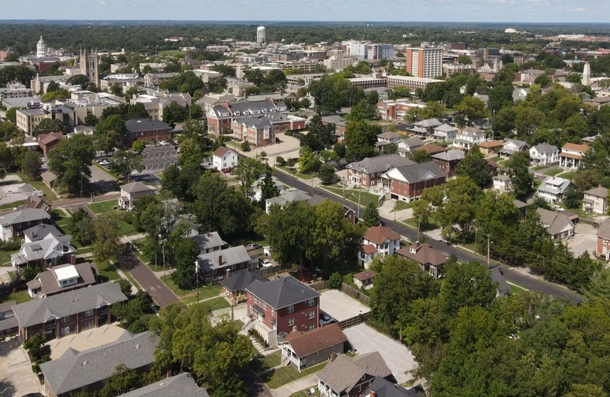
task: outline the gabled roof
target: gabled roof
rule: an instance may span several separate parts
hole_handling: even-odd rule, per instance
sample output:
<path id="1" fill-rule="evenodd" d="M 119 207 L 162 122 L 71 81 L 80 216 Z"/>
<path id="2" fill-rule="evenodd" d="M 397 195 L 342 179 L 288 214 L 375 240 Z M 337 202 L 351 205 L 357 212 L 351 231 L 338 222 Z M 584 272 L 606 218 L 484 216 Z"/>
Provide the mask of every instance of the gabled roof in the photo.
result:
<path id="1" fill-rule="evenodd" d="M 248 128 L 262 129 L 266 128 L 270 128 L 273 126 L 271 122 L 266 118 L 260 118 L 247 117 L 240 119 L 237 121 L 239 124 L 243 124 Z"/>
<path id="2" fill-rule="evenodd" d="M 276 310 L 321 296 L 318 292 L 309 287 L 292 277 L 289 276 L 266 282 L 254 281 L 245 289 Z"/>
<path id="3" fill-rule="evenodd" d="M 598 187 L 591 189 L 584 192 L 584 194 L 593 196 L 597 197 L 606 198 L 608 197 L 608 189 L 601 187 Z"/>
<path id="4" fill-rule="evenodd" d="M 252 259 L 243 245 L 235 247 L 231 247 L 226 249 L 213 251 L 208 253 L 203 253 L 199 255 L 197 259 L 200 269 L 207 271 L 215 270 L 248 262 Z"/>
<path id="5" fill-rule="evenodd" d="M 42 209 L 23 209 L 5 215 L 0 218 L 0 225 L 4 226 L 4 227 L 16 224 L 27 222 L 37 221 L 50 219 L 51 217 L 47 212 Z"/>
<path id="6" fill-rule="evenodd" d="M 507 148 L 507 146 L 512 145 L 516 146 L 516 147 L 519 151 L 520 149 L 529 147 L 529 145 L 524 141 L 513 139 L 506 139 L 504 143 L 504 148 Z"/>
<path id="7" fill-rule="evenodd" d="M 257 281 L 264 283 L 270 281 L 259 273 L 247 271 L 245 272 L 238 273 L 219 282 L 229 291 L 234 291 L 245 290 L 252 282 Z"/>
<path id="8" fill-rule="evenodd" d="M 404 165 L 414 164 L 414 162 L 397 154 L 393 154 L 389 155 L 386 155 L 368 158 L 366 158 L 358 162 L 348 164 L 346 168 L 362 173 L 369 174 L 384 172 L 392 167 L 396 167 Z"/>
<path id="9" fill-rule="evenodd" d="M 374 352 L 364 354 L 351 358 L 344 355 L 339 355 L 317 374 L 317 377 L 332 389 L 336 393 L 348 392 L 366 375 L 378 376 L 384 378 L 388 377 L 392 374 L 386 363 L 378 352 Z"/>
<path id="10" fill-rule="evenodd" d="M 126 332 L 118 341 L 80 352 L 70 348 L 61 357 L 40 365 L 41 371 L 54 395 L 59 395 L 80 389 L 86 386 L 108 379 L 115 371 L 117 366 L 124 365 L 129 369 L 137 369 L 151 364 L 155 361 L 154 352 L 159 342 L 159 337 L 148 331 L 135 335 Z"/>
<path id="11" fill-rule="evenodd" d="M 544 192 L 554 194 L 561 194 L 565 192 L 571 184 L 570 180 L 558 177 L 547 177 L 539 187 L 537 191 Z M 554 186 L 558 186 L 557 188 Z"/>
<path id="12" fill-rule="evenodd" d="M 375 226 L 370 228 L 363 234 L 363 239 L 370 241 L 375 244 L 379 245 L 384 243 L 387 239 L 392 241 L 400 239 L 400 235 L 394 232 L 390 227 L 382 226 Z"/>
<path id="13" fill-rule="evenodd" d="M 559 151 L 559 149 L 555 146 L 551 145 L 547 143 L 541 143 L 531 148 L 534 149 L 539 153 L 551 154 Z"/>
<path id="14" fill-rule="evenodd" d="M 430 155 L 441 153 L 446 151 L 447 149 L 441 146 L 433 144 L 428 144 L 430 145 L 424 145 L 417 149 L 418 150 L 423 150 L 427 152 Z"/>
<path id="15" fill-rule="evenodd" d="M 198 244 L 202 251 L 205 250 L 223 246 L 227 244 L 220 236 L 219 233 L 214 231 L 215 232 L 211 232 L 190 237 Z"/>
<path id="16" fill-rule="evenodd" d="M 422 243 L 418 244 L 414 244 L 400 249 L 396 253 L 406 258 L 414 260 L 423 265 L 428 264 L 435 266 L 439 266 L 445 263 L 447 259 L 447 255 L 438 251 L 433 248 L 427 243 Z M 414 248 L 415 253 L 410 252 Z"/>
<path id="17" fill-rule="evenodd" d="M 120 186 L 120 189 L 128 193 L 135 193 L 147 191 L 152 191 L 156 190 L 140 182 L 132 182 L 127 184 Z"/>
<path id="18" fill-rule="evenodd" d="M 28 238 L 31 241 L 39 241 L 44 239 L 48 236 L 59 237 L 63 234 L 53 225 L 41 224 L 28 229 L 23 232 L 24 236 Z"/>
<path id="19" fill-rule="evenodd" d="M 426 128 L 432 128 L 440 126 L 442 123 L 437 120 L 436 118 L 431 118 L 433 119 L 428 119 L 424 120 L 414 123 L 415 126 Z"/>
<path id="20" fill-rule="evenodd" d="M 370 395 L 370 391 L 374 391 L 376 397 L 423 397 L 425 396 L 423 388 L 421 386 L 417 386 L 410 389 L 406 389 L 399 385 L 397 385 L 383 378 L 379 377 L 375 377 L 375 378 L 363 395 L 364 396 Z"/>
<path id="21" fill-rule="evenodd" d="M 125 127 L 128 132 L 133 132 L 154 131 L 165 130 L 170 129 L 170 126 L 166 123 L 162 121 L 147 119 L 132 119 L 125 122 Z"/>
<path id="22" fill-rule="evenodd" d="M 461 150 L 448 150 L 448 151 L 431 155 L 432 158 L 444 161 L 457 161 L 461 160 L 465 158 L 465 152 Z"/>
<path id="23" fill-rule="evenodd" d="M 402 137 L 398 132 L 390 131 L 386 131 L 376 136 L 379 138 L 387 139 L 389 140 L 394 139 L 398 139 Z"/>
<path id="24" fill-rule="evenodd" d="M 497 147 L 502 146 L 504 145 L 504 141 L 500 140 L 491 140 L 493 141 L 482 142 L 478 144 L 479 148 L 493 148 Z"/>
<path id="25" fill-rule="evenodd" d="M 589 147 L 588 146 L 587 144 L 581 144 L 567 143 L 563 145 L 562 150 L 567 150 L 581 152 L 583 153 L 587 151 Z"/>
<path id="26" fill-rule="evenodd" d="M 564 214 L 559 213 L 541 208 L 538 208 L 536 211 L 540 218 L 540 222 L 547 227 L 547 232 L 551 235 L 555 235 L 560 233 L 566 229 L 574 229 L 575 227 L 572 221 Z"/>
<path id="27" fill-rule="evenodd" d="M 457 128 L 447 124 L 443 124 L 439 126 L 434 128 L 435 131 L 446 132 L 457 132 L 458 130 Z"/>
<path id="28" fill-rule="evenodd" d="M 109 282 L 100 284 L 45 298 L 14 305 L 13 310 L 21 326 L 26 327 L 41 324 L 51 316 L 58 318 L 64 317 L 72 315 L 119 302 L 123 302 L 128 299 L 121 291 L 118 283 Z"/>
<path id="29" fill-rule="evenodd" d="M 434 161 L 431 161 L 423 163 L 408 165 L 400 167 L 394 167 L 381 176 L 411 184 L 423 181 L 445 177 L 444 173 Z"/>
<path id="30" fill-rule="evenodd" d="M 401 145 L 411 148 L 412 147 L 419 147 L 423 145 L 424 143 L 421 138 L 417 137 L 410 137 L 412 138 L 405 139 L 400 142 Z"/>
<path id="31" fill-rule="evenodd" d="M 360 249 L 363 253 L 368 254 L 373 254 L 377 253 L 377 250 L 375 246 L 371 244 L 367 244 L 360 246 Z"/>
<path id="32" fill-rule="evenodd" d="M 354 274 L 353 277 L 354 278 L 361 281 L 367 280 L 375 277 L 375 272 L 371 270 L 365 270 L 365 271 Z"/>
<path id="33" fill-rule="evenodd" d="M 223 156 L 230 151 L 232 150 L 228 148 L 223 146 L 220 146 L 214 151 L 213 155 L 217 157 L 221 157 Z"/>
<path id="34" fill-rule="evenodd" d="M 42 134 L 38 136 L 38 140 L 39 144 L 41 144 L 46 145 L 55 141 L 58 141 L 63 139 L 64 137 L 62 133 L 49 133 L 45 134 Z"/>
<path id="35" fill-rule="evenodd" d="M 314 353 L 346 342 L 347 338 L 337 323 L 331 324 L 309 331 L 293 331 L 283 340 L 288 343 L 299 358 L 305 357 Z"/>
<path id="36" fill-rule="evenodd" d="M 610 218 L 605 220 L 604 220 L 600 226 L 599 227 L 597 234 L 598 237 L 607 238 L 605 239 L 610 239 Z"/>
<path id="37" fill-rule="evenodd" d="M 210 397 L 206 390 L 197 386 L 190 373 L 181 373 L 181 374 L 171 377 L 119 396 L 120 397 Z"/>
<path id="38" fill-rule="evenodd" d="M 266 202 L 270 204 L 276 204 L 283 205 L 291 202 L 298 201 L 309 201 L 313 197 L 306 192 L 298 189 L 290 189 L 288 190 L 284 190 L 280 192 L 280 196 L 267 199 Z"/>

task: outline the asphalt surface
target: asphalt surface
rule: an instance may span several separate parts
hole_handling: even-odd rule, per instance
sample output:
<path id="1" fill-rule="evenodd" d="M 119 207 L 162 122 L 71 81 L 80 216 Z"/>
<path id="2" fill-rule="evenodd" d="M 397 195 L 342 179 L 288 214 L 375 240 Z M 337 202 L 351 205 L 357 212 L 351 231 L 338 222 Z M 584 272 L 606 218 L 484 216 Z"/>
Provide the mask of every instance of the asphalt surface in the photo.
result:
<path id="1" fill-rule="evenodd" d="M 119 256 L 118 260 L 122 267 L 129 272 L 145 291 L 147 291 L 155 302 L 162 308 L 176 302 L 180 302 L 180 300 L 162 281 L 158 279 L 150 269 L 143 263 L 139 259 L 127 246 L 124 253 Z"/>
<path id="2" fill-rule="evenodd" d="M 247 390 L 248 397 L 274 397 L 274 395 L 271 391 L 253 371 L 246 364 L 239 372 L 240 377 L 244 383 Z"/>
<path id="3" fill-rule="evenodd" d="M 524 275 L 507 267 L 502 266 L 502 273 L 507 281 L 527 289 L 544 293 L 559 298 L 566 298 L 576 303 L 586 300 L 583 296 L 565 289 L 559 286 Z M 352 208 L 357 208 L 357 204 L 348 201 L 327 192 L 323 190 L 317 189 L 290 176 L 281 172 L 277 172 L 277 178 L 284 183 L 304 191 L 322 196 L 345 205 Z M 460 261 L 465 262 L 476 261 L 487 267 L 486 262 L 483 262 L 480 257 L 450 245 L 445 242 L 426 236 L 426 242 L 430 244 L 433 248 L 448 255 L 455 255 Z M 382 217 L 385 226 L 392 228 L 395 232 L 413 241 L 417 241 L 417 231 L 402 224 Z M 498 263 L 491 261 L 492 266 L 498 265 Z"/>
<path id="4" fill-rule="evenodd" d="M 171 165 L 177 163 L 177 151 L 173 146 L 169 145 L 163 146 L 147 146 L 141 154 L 142 158 L 141 162 L 144 167 L 144 172 L 152 173 L 157 172 L 162 172 Z"/>

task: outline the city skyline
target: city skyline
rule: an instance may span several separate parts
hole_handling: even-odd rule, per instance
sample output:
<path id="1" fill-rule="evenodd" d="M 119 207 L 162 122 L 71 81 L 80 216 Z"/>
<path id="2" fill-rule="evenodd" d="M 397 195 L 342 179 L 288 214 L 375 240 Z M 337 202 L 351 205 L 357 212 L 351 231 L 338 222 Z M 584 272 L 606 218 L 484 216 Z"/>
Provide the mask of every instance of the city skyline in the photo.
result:
<path id="1" fill-rule="evenodd" d="M 287 0 L 264 0 L 254 3 L 243 0 L 228 0 L 222 3 L 205 0 L 201 1 L 195 0 L 90 0 L 32 0 L 26 8 L 19 0 L 5 0 L 2 19 L 29 20 L 179 20 L 225 21 L 229 20 L 252 21 L 345 21 L 398 22 L 402 21 L 425 22 L 465 22 L 518 23 L 536 22 L 541 23 L 566 23 L 607 22 L 605 15 L 610 5 L 602 0 L 594 0 L 585 7 L 583 3 L 575 0 L 463 0 L 426 0 L 418 2 L 411 0 L 379 0 L 374 6 L 369 2 L 343 0 L 331 3 L 321 0 L 303 0 L 301 9 L 295 9 L 294 4 Z"/>

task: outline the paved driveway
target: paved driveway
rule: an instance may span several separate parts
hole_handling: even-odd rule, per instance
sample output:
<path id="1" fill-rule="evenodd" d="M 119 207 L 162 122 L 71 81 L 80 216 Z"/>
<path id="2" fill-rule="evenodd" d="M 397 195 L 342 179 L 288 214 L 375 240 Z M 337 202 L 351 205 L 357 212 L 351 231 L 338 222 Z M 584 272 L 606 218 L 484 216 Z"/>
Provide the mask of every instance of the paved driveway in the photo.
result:
<path id="1" fill-rule="evenodd" d="M 409 381 L 414 377 L 406 372 L 416 369 L 417 365 L 412 354 L 408 348 L 399 342 L 378 332 L 364 323 L 359 325 L 343 330 L 349 341 L 359 354 L 374 352 L 379 352 L 392 372 L 398 383 L 403 383 Z"/>
<path id="2" fill-rule="evenodd" d="M 266 153 L 269 160 L 270 165 L 275 165 L 275 157 L 280 156 L 284 157 L 284 159 L 293 158 L 298 158 L 298 155 L 300 147 L 300 140 L 294 137 L 287 136 L 281 132 L 276 135 L 280 142 L 272 145 L 257 148 L 253 146 L 250 152 L 242 152 L 238 150 L 241 154 L 247 157 L 254 157 L 263 151 Z"/>
<path id="3" fill-rule="evenodd" d="M 170 145 L 165 146 L 147 146 L 143 151 L 141 155 L 145 173 L 156 173 L 161 172 L 171 165 L 177 162 L 177 153 L 175 148 Z"/>
<path id="4" fill-rule="evenodd" d="M 45 389 L 40 383 L 37 376 L 31 371 L 31 364 L 24 349 L 20 346 L 21 341 L 17 336 L 8 340 L 0 341 L 0 397 L 19 397 L 29 393 L 39 393 Z"/>
<path id="5" fill-rule="evenodd" d="M 597 229 L 591 225 L 581 222 L 576 225 L 575 234 L 573 238 L 567 241 L 567 244 L 570 250 L 575 256 L 579 256 L 586 251 L 591 255 L 597 248 Z"/>
<path id="6" fill-rule="evenodd" d="M 134 278 L 151 296 L 156 303 L 162 308 L 172 303 L 179 302 L 180 300 L 161 280 L 157 278 L 151 270 L 144 264 L 138 258 L 129 248 L 126 248 L 123 254 L 118 259 L 118 260 L 122 267 L 130 273 Z"/>

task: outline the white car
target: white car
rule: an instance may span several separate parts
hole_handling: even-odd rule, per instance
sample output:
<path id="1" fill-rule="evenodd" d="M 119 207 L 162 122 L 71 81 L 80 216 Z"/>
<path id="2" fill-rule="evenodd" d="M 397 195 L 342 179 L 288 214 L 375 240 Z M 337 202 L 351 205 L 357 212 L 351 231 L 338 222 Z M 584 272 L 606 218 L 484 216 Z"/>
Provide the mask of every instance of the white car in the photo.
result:
<path id="1" fill-rule="evenodd" d="M 166 141 L 161 141 L 160 144 L 162 146 L 166 146 L 170 144 Z"/>
<path id="2" fill-rule="evenodd" d="M 102 160 L 97 163 L 103 166 L 108 165 L 111 163 L 107 160 Z"/>
<path id="3" fill-rule="evenodd" d="M 334 318 L 331 317 L 327 315 L 325 315 L 319 320 L 321 326 L 322 325 L 326 325 L 334 322 L 335 321 Z"/>
<path id="4" fill-rule="evenodd" d="M 265 268 L 269 268 L 273 266 L 273 265 L 268 259 L 264 259 L 261 261 L 261 265 Z"/>

